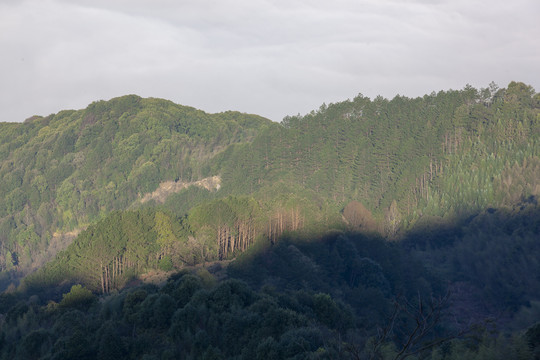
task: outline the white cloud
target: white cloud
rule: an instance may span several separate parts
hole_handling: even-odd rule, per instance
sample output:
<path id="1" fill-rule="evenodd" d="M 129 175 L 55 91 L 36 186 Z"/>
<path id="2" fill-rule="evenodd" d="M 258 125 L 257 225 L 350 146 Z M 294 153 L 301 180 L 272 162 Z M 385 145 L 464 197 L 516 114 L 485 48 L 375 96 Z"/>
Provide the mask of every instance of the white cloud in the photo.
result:
<path id="1" fill-rule="evenodd" d="M 23 1 L 0 1 L 0 117 L 0 121 L 20 121 L 36 113 L 44 115 L 67 108 L 82 108 L 92 101 L 130 93 L 164 98 L 212 112 L 231 109 L 260 114 L 279 122 L 284 115 L 309 112 L 324 102 L 334 102 L 353 97 L 359 92 L 372 97 L 378 94 L 391 98 L 398 93 L 410 96 L 420 96 L 434 90 L 461 88 L 467 83 L 483 87 L 493 80 L 504 86 L 511 80 L 526 81 L 539 90 L 540 84 L 536 64 L 540 63 L 540 48 L 536 45 L 540 32 L 540 4 L 534 0 L 500 1 L 374 1 L 340 1 L 188 0 L 179 1 L 165 0 L 27 0 Z"/>

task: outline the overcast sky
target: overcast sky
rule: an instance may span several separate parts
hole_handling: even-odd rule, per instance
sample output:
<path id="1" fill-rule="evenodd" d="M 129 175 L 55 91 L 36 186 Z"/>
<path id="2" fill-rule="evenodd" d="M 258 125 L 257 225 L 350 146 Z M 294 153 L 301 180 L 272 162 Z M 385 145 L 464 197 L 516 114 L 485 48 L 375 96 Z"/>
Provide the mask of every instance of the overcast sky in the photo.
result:
<path id="1" fill-rule="evenodd" d="M 304 114 L 326 103 L 342 101 L 361 93 L 372 98 L 379 95 L 392 99 L 397 94 L 414 97 L 441 90 L 461 89 L 468 83 L 480 89 L 493 81 L 503 88 L 512 80 L 523 81 L 540 91 L 540 1 L 536 0 L 323 0 L 6 0 L 0 0 L 0 121 L 21 121 L 33 115 L 47 115 L 65 109 L 82 109 L 92 102 L 128 94 L 164 98 L 213 113 L 230 110 L 259 114 L 277 122 L 287 115 Z"/>

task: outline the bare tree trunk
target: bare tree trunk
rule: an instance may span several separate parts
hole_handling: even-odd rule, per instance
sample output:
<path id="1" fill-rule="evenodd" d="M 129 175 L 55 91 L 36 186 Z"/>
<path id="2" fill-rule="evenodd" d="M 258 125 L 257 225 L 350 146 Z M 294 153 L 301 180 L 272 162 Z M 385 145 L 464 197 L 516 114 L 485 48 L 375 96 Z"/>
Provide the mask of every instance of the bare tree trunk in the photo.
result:
<path id="1" fill-rule="evenodd" d="M 100 279 L 101 277 L 101 283 L 102 293 L 105 293 L 104 275 L 104 270 L 102 262 L 100 265 L 101 270 L 101 274 Z"/>
<path id="2" fill-rule="evenodd" d="M 105 292 L 108 293 L 109 293 L 109 285 L 110 281 L 109 272 L 109 267 L 107 264 L 105 267 Z"/>

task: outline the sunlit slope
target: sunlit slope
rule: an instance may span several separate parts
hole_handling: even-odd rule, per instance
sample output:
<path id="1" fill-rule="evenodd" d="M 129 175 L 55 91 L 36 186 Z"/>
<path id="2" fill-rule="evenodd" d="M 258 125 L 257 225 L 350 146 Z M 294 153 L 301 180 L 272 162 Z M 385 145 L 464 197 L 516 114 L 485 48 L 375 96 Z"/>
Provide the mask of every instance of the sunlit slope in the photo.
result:
<path id="1" fill-rule="evenodd" d="M 149 244 L 140 266 L 130 266 L 122 260 L 127 254 L 131 239 L 124 232 L 124 216 L 134 221 L 128 213 L 107 218 L 81 235 L 59 261 L 67 267 L 52 271 L 56 274 L 81 273 L 71 259 L 94 258 L 81 243 L 85 242 L 115 249 L 107 252 L 103 265 L 87 267 L 95 290 L 103 290 L 100 281 L 105 267 L 122 265 L 120 285 L 133 273 L 155 268 L 177 268 L 202 262 L 231 258 L 244 251 L 259 239 L 275 242 L 289 231 L 300 231 L 316 235 L 332 228 L 382 234 L 389 239 L 400 239 L 410 230 L 431 224 L 452 226 L 469 217 L 490 209 L 512 208 L 539 195 L 540 164 L 538 140 L 540 133 L 540 96 L 523 83 L 512 83 L 505 89 L 492 88 L 477 90 L 469 86 L 460 91 L 441 92 L 414 99 L 399 97 L 389 100 L 380 97 L 373 100 L 360 96 L 351 101 L 328 105 L 307 115 L 286 118 L 282 124 L 270 124 L 249 142 L 232 144 L 207 162 L 200 175 L 218 174 L 221 180 L 219 192 L 193 187 L 171 195 L 155 208 L 150 204 L 145 216 L 149 225 L 137 235 Z M 82 279 L 83 275 L 74 275 L 71 279 Z M 108 230 L 98 230 L 110 223 Z"/>
<path id="2" fill-rule="evenodd" d="M 91 223 L 114 209 L 125 209 L 141 196 L 155 190 L 162 181 L 180 181 L 188 183 L 210 176 L 207 161 L 233 143 L 249 141 L 264 127 L 270 125 L 270 121 L 259 116 L 230 112 L 212 114 L 159 99 L 145 99 L 130 95 L 106 101 L 94 102 L 82 111 L 67 110 L 45 117 L 33 117 L 20 124 L 0 123 L 0 241 L 2 245 L 0 252 L 0 269 L 22 271 L 42 262 L 41 255 L 46 253 L 55 232 L 63 232 Z"/>
<path id="3" fill-rule="evenodd" d="M 523 83 L 511 82 L 507 88 L 500 89 L 493 85 L 489 88 L 477 90 L 469 86 L 459 91 L 444 91 L 413 99 L 397 96 L 391 100 L 378 97 L 374 101 L 360 95 L 351 100 L 323 106 L 310 114 L 285 118 L 282 127 L 270 127 L 251 143 L 236 147 L 215 158 L 220 164 L 224 189 L 250 189 L 263 191 L 277 182 L 312 190 L 341 209 L 351 201 L 359 201 L 378 219 L 382 231 L 390 235 L 396 234 L 424 215 L 449 216 L 463 215 L 490 207 L 510 206 L 526 197 L 540 195 L 540 95 Z"/>

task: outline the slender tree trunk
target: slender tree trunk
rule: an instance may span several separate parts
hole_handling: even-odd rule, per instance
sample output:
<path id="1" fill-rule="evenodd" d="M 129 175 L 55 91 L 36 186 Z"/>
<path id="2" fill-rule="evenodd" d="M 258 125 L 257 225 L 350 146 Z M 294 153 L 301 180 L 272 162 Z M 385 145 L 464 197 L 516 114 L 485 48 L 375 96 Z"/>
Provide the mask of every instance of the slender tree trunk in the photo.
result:
<path id="1" fill-rule="evenodd" d="M 105 293 L 109 293 L 109 284 L 110 280 L 109 275 L 109 267 L 107 264 L 105 267 Z"/>
<path id="2" fill-rule="evenodd" d="M 101 270 L 101 274 L 100 279 L 101 277 L 101 283 L 102 293 L 105 293 L 104 275 L 104 270 L 102 262 L 100 265 Z"/>

